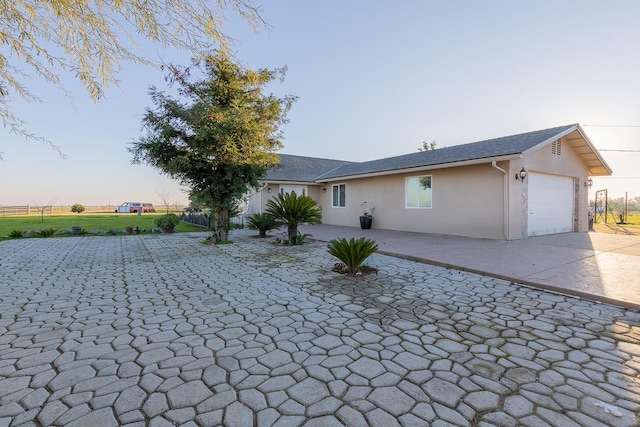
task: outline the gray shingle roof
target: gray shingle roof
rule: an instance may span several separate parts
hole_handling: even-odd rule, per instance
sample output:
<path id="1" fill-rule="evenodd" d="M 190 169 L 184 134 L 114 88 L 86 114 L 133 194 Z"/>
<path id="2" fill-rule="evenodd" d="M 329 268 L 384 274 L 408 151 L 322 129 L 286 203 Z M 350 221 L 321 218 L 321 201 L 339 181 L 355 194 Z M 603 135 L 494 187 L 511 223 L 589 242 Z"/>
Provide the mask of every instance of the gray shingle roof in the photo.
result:
<path id="1" fill-rule="evenodd" d="M 378 173 L 388 171 L 429 166 L 510 155 L 520 154 L 576 126 L 575 124 L 542 130 L 460 145 L 425 151 L 359 163 L 349 163 L 316 177 L 317 180 L 345 177 L 364 174 Z"/>
<path id="2" fill-rule="evenodd" d="M 317 158 L 291 155 L 279 154 L 280 160 L 280 165 L 267 171 L 267 173 L 262 180 L 269 181 L 314 182 L 316 178 L 341 166 L 353 163 L 347 161 Z"/>

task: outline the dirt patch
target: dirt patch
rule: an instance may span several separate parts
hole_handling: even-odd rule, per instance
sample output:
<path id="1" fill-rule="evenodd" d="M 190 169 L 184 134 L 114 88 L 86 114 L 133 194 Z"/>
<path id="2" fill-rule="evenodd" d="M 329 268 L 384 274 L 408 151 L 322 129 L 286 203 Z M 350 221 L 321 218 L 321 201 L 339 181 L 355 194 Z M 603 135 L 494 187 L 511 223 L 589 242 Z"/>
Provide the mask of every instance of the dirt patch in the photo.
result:
<path id="1" fill-rule="evenodd" d="M 606 224 L 603 222 L 595 223 L 593 227 L 594 231 L 602 233 L 614 234 L 631 235 L 640 236 L 640 224 L 617 224 L 611 221 Z"/>
<path id="2" fill-rule="evenodd" d="M 353 273 L 345 264 L 341 263 L 336 263 L 332 269 L 332 271 L 342 274 L 354 277 L 361 277 L 373 274 L 377 274 L 378 270 L 374 268 L 369 266 L 363 265 Z"/>

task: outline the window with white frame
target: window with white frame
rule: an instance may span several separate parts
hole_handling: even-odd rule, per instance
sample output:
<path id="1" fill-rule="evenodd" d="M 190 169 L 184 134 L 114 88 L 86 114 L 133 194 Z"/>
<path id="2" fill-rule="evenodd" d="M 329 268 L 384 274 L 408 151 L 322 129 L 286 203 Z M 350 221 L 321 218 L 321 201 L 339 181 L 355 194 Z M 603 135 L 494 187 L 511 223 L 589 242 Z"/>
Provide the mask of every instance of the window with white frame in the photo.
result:
<path id="1" fill-rule="evenodd" d="M 346 207 L 346 184 L 339 184 L 337 185 L 332 185 L 332 207 Z"/>
<path id="2" fill-rule="evenodd" d="M 410 177 L 406 178 L 405 191 L 405 208 L 432 208 L 432 176 L 429 175 L 422 176 Z"/>

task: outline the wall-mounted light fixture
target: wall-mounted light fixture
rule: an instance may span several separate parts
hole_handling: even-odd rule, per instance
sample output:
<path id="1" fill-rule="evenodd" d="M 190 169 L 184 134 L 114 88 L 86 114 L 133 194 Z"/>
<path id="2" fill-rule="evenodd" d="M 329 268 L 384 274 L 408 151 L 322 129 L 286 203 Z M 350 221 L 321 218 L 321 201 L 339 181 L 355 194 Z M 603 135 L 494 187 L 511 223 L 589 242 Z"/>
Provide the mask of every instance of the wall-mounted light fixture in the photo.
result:
<path id="1" fill-rule="evenodd" d="M 323 188 L 322 192 L 325 193 L 327 192 L 327 188 L 325 188 L 327 187 Z"/>
<path id="2" fill-rule="evenodd" d="M 267 189 L 268 193 L 271 193 L 272 191 L 271 187 L 268 187 Z"/>
<path id="3" fill-rule="evenodd" d="M 524 181 L 527 175 L 527 172 L 524 167 L 519 172 L 515 174 L 515 179 L 517 180 Z"/>
<path id="4" fill-rule="evenodd" d="M 585 180 L 584 186 L 588 188 L 591 188 L 593 184 L 593 181 L 590 177 L 586 182 Z"/>

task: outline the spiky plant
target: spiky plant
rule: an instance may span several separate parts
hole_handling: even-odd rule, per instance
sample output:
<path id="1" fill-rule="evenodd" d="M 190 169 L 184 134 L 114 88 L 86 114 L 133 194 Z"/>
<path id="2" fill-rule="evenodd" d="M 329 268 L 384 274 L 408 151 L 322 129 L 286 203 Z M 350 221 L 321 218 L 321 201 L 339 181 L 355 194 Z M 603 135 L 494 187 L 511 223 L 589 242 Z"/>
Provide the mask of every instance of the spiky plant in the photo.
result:
<path id="1" fill-rule="evenodd" d="M 47 229 L 41 229 L 37 234 L 38 237 L 42 237 L 45 238 L 53 236 L 58 230 L 53 228 L 49 228 Z"/>
<path id="2" fill-rule="evenodd" d="M 272 216 L 275 220 L 287 225 L 289 243 L 293 245 L 297 244 L 298 229 L 298 225 L 304 223 L 313 224 L 317 224 L 321 223 L 322 215 L 315 202 L 311 197 L 305 195 L 299 196 L 292 192 L 290 193 L 279 194 L 274 198 L 269 200 L 267 203 L 266 213 Z"/>
<path id="3" fill-rule="evenodd" d="M 272 216 L 266 213 L 256 213 L 252 215 L 247 217 L 247 224 L 250 229 L 257 230 L 259 231 L 259 236 L 262 238 L 266 237 L 266 233 L 271 230 L 276 229 L 280 226 L 280 223 L 275 220 Z"/>
<path id="4" fill-rule="evenodd" d="M 13 230 L 9 233 L 9 237 L 12 238 L 20 238 L 24 237 L 24 232 L 21 230 Z"/>
<path id="5" fill-rule="evenodd" d="M 356 275 L 362 265 L 367 258 L 378 250 L 378 246 L 374 240 L 362 238 L 356 240 L 352 238 L 348 240 L 345 238 L 338 238 L 330 241 L 328 245 L 328 252 L 337 258 L 346 265 L 348 274 Z"/>

